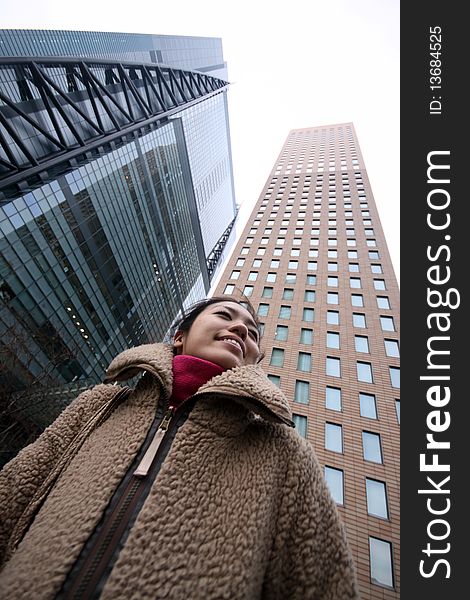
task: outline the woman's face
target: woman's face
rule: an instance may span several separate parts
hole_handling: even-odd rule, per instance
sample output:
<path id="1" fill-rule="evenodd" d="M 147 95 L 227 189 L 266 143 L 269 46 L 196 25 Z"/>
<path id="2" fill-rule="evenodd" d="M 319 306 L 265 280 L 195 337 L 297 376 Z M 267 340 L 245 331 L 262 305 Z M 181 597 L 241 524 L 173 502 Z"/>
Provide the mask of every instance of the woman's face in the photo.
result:
<path id="1" fill-rule="evenodd" d="M 258 345 L 259 332 L 253 318 L 247 310 L 235 302 L 225 301 L 209 305 L 195 319 L 189 331 L 184 332 L 178 331 L 174 337 L 174 346 L 178 354 L 190 355 L 213 362 L 226 369 L 244 365 L 256 364 L 260 352 Z"/>

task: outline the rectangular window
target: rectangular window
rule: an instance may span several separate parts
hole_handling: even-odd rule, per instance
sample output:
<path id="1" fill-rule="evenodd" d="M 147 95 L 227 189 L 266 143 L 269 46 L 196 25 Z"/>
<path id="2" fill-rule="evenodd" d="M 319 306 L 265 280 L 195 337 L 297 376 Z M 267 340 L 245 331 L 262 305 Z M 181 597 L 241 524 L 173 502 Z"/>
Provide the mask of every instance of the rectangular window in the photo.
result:
<path id="1" fill-rule="evenodd" d="M 369 347 L 368 338 L 367 336 L 363 336 L 355 335 L 355 348 L 356 352 L 369 353 Z"/>
<path id="2" fill-rule="evenodd" d="M 286 305 L 281 305 L 280 307 L 279 314 L 279 318 L 286 319 L 290 319 L 291 317 L 291 307 Z"/>
<path id="3" fill-rule="evenodd" d="M 340 505 L 344 505 L 344 487 L 343 480 L 344 478 L 342 470 L 327 466 L 324 466 L 324 473 L 327 484 L 334 501 Z"/>
<path id="4" fill-rule="evenodd" d="M 235 287 L 233 284 L 228 284 L 225 286 L 224 293 L 225 294 L 229 295 L 233 294 Z"/>
<path id="5" fill-rule="evenodd" d="M 284 349 L 274 348 L 273 347 L 270 361 L 270 365 L 275 366 L 282 367 L 284 363 Z"/>
<path id="6" fill-rule="evenodd" d="M 316 285 L 316 275 L 308 274 L 306 278 L 306 284 L 309 285 Z"/>
<path id="7" fill-rule="evenodd" d="M 325 449 L 335 452 L 342 453 L 343 451 L 342 430 L 342 426 L 335 424 L 326 422 L 325 425 Z"/>
<path id="8" fill-rule="evenodd" d="M 257 268 L 261 267 L 262 261 L 262 259 L 259 259 L 257 258 L 253 260 L 253 265 L 251 265 L 255 268 Z"/>
<path id="9" fill-rule="evenodd" d="M 300 337 L 300 343 L 305 344 L 313 344 L 313 330 L 311 329 L 305 328 L 301 328 Z"/>
<path id="10" fill-rule="evenodd" d="M 374 279 L 374 289 L 379 291 L 384 290 L 386 289 L 385 282 L 383 279 Z"/>
<path id="11" fill-rule="evenodd" d="M 337 272 L 338 270 L 338 263 L 334 262 L 328 262 L 328 264 L 327 268 L 328 272 Z"/>
<path id="12" fill-rule="evenodd" d="M 334 357 L 326 357 L 326 374 L 330 376 L 339 377 L 341 377 L 340 358 Z"/>
<path id="13" fill-rule="evenodd" d="M 276 259 L 272 259 L 270 263 L 270 268 L 278 268 L 280 264 L 280 260 Z"/>
<path id="14" fill-rule="evenodd" d="M 353 313 L 353 326 L 357 328 L 366 328 L 366 319 L 364 314 L 358 313 Z"/>
<path id="15" fill-rule="evenodd" d="M 383 272 L 382 267 L 380 264 L 371 264 L 371 269 L 372 273 L 376 274 L 380 274 Z"/>
<path id="16" fill-rule="evenodd" d="M 357 250 L 348 250 L 347 253 L 348 259 L 356 259 L 358 258 L 358 254 Z"/>
<path id="17" fill-rule="evenodd" d="M 238 279 L 240 275 L 240 271 L 236 270 L 233 270 L 231 274 L 230 279 L 234 279 L 234 280 Z"/>
<path id="18" fill-rule="evenodd" d="M 268 273 L 266 277 L 266 282 L 273 283 L 276 281 L 276 273 Z"/>
<path id="19" fill-rule="evenodd" d="M 339 312 L 337 311 L 328 310 L 327 313 L 327 323 L 330 324 L 335 325 L 339 325 Z"/>
<path id="20" fill-rule="evenodd" d="M 380 464 L 382 464 L 382 453 L 381 449 L 380 436 L 379 434 L 364 431 L 362 432 L 363 452 L 363 456 L 365 460 Z"/>
<path id="21" fill-rule="evenodd" d="M 328 276 L 327 279 L 327 283 L 328 287 L 338 287 L 338 277 L 334 276 Z"/>
<path id="22" fill-rule="evenodd" d="M 399 389 L 400 387 L 400 369 L 396 367 L 389 367 L 389 371 L 391 383 L 392 387 Z"/>
<path id="23" fill-rule="evenodd" d="M 397 420 L 398 424 L 400 424 L 400 400 L 395 400 L 395 404 Z"/>
<path id="24" fill-rule="evenodd" d="M 375 396 L 373 395 L 360 392 L 359 394 L 360 406 L 360 416 L 372 419 L 377 419 L 376 400 Z"/>
<path id="25" fill-rule="evenodd" d="M 254 287 L 250 285 L 246 285 L 244 288 L 243 292 L 244 296 L 248 297 L 252 295 Z"/>
<path id="26" fill-rule="evenodd" d="M 307 302 L 315 302 L 315 291 L 311 290 L 305 290 L 304 295 L 304 301 Z"/>
<path id="27" fill-rule="evenodd" d="M 360 289 L 361 287 L 361 279 L 358 277 L 350 277 L 350 287 L 354 289 Z"/>
<path id="28" fill-rule="evenodd" d="M 364 306 L 362 294 L 351 294 L 351 302 L 352 306 L 358 307 L 362 307 Z"/>
<path id="29" fill-rule="evenodd" d="M 295 385 L 294 401 L 298 403 L 307 404 L 309 403 L 309 391 L 310 383 L 304 381 L 296 380 Z"/>
<path id="30" fill-rule="evenodd" d="M 269 304 L 265 303 L 260 303 L 258 309 L 258 315 L 260 316 L 264 316 L 268 315 L 269 309 Z"/>
<path id="31" fill-rule="evenodd" d="M 270 381 L 275 385 L 278 387 L 280 387 L 280 383 L 281 379 L 280 376 L 269 374 L 267 376 Z"/>
<path id="32" fill-rule="evenodd" d="M 383 297 L 379 296 L 376 300 L 377 300 L 377 304 L 378 308 L 383 309 L 390 309 L 390 305 L 388 297 Z"/>
<path id="33" fill-rule="evenodd" d="M 296 275 L 291 273 L 288 273 L 286 274 L 285 283 L 291 284 L 294 284 L 296 281 Z"/>
<path id="34" fill-rule="evenodd" d="M 385 339 L 384 342 L 385 347 L 386 355 L 392 357 L 398 357 L 400 356 L 399 347 L 398 341 L 396 340 Z"/>
<path id="35" fill-rule="evenodd" d="M 298 356 L 297 369 L 297 370 L 305 372 L 310 372 L 311 370 L 311 354 L 309 353 L 303 352 L 299 352 Z"/>
<path id="36" fill-rule="evenodd" d="M 290 260 L 288 263 L 288 268 L 291 269 L 297 269 L 298 267 L 298 261 L 294 260 Z"/>
<path id="37" fill-rule="evenodd" d="M 307 266 L 308 270 L 317 270 L 317 261 L 308 261 Z"/>
<path id="38" fill-rule="evenodd" d="M 326 408 L 331 410 L 340 411 L 342 410 L 341 395 L 341 389 L 329 386 L 326 386 L 325 403 Z"/>
<path id="39" fill-rule="evenodd" d="M 241 250 L 241 254 L 244 255 L 248 254 L 249 252 L 249 248 L 245 247 L 244 246 Z"/>
<path id="40" fill-rule="evenodd" d="M 385 519 L 388 519 L 388 511 L 386 493 L 386 487 L 384 482 L 366 478 L 366 486 L 367 508 L 368 514 Z"/>
<path id="41" fill-rule="evenodd" d="M 359 272 L 359 264 L 357 263 L 349 263 L 349 272 Z M 359 286 L 360 288 L 360 285 Z"/>
<path id="42" fill-rule="evenodd" d="M 250 271 L 248 277 L 248 281 L 256 281 L 258 276 L 258 272 L 252 271 Z"/>
<path id="43" fill-rule="evenodd" d="M 295 427 L 295 428 L 301 437 L 306 438 L 307 438 L 307 417 L 301 415 L 295 414 L 293 414 L 293 420 Z"/>
<path id="44" fill-rule="evenodd" d="M 314 309 L 312 308 L 304 308 L 303 310 L 302 319 L 303 321 L 310 322 L 314 322 Z"/>
<path id="45" fill-rule="evenodd" d="M 339 349 L 340 347 L 340 334 L 336 332 L 327 332 L 326 345 L 328 348 L 332 348 Z"/>
<path id="46" fill-rule="evenodd" d="M 284 288 L 282 298 L 286 300 L 292 300 L 294 295 L 294 290 L 290 288 Z"/>
<path id="47" fill-rule="evenodd" d="M 267 286 L 263 288 L 262 297 L 268 298 L 272 298 L 273 294 L 273 288 L 269 286 Z"/>
<path id="48" fill-rule="evenodd" d="M 288 337 L 288 327 L 283 325 L 277 325 L 275 333 L 274 339 L 280 341 L 287 341 Z"/>
<path id="49" fill-rule="evenodd" d="M 238 267 L 242 267 L 244 265 L 245 261 L 245 259 L 243 258 L 238 258 L 236 262 L 236 266 Z"/>
<path id="50" fill-rule="evenodd" d="M 327 292 L 327 302 L 328 304 L 337 305 L 339 304 L 339 294 L 335 292 Z"/>
<path id="51" fill-rule="evenodd" d="M 393 317 L 384 316 L 380 316 L 380 321 L 382 330 L 385 331 L 395 331 L 394 321 Z"/>
<path id="52" fill-rule="evenodd" d="M 392 588 L 394 587 L 393 579 L 392 556 L 392 547 L 390 543 L 373 537 L 369 537 L 370 559 L 370 574 L 372 583 Z"/>
<path id="53" fill-rule="evenodd" d="M 362 382 L 373 383 L 372 365 L 366 362 L 356 361 L 357 373 L 357 379 Z"/>

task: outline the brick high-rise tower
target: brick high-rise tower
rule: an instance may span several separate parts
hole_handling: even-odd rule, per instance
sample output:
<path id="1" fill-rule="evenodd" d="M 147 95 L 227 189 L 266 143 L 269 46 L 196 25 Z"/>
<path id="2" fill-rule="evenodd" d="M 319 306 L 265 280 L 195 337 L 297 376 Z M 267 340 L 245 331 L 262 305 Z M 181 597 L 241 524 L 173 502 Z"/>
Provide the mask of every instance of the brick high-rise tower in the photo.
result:
<path id="1" fill-rule="evenodd" d="M 283 390 L 290 401 L 298 431 L 312 443 L 344 522 L 356 564 L 362 598 L 399 598 L 399 425 L 400 415 L 399 384 L 399 291 L 363 159 L 352 123 L 291 130 L 215 292 L 249 297 L 264 326 L 263 349 L 267 352 L 263 364 L 268 376 Z"/>

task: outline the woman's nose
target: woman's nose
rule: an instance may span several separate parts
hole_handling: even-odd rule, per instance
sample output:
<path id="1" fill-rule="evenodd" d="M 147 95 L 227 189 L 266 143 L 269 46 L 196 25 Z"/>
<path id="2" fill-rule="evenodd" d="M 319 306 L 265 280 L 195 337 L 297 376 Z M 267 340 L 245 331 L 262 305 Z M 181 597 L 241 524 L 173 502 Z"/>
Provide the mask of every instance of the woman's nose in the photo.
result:
<path id="1" fill-rule="evenodd" d="M 242 339 L 242 340 L 246 339 L 246 338 L 248 334 L 248 329 L 246 325 L 241 321 L 236 321 L 228 328 L 230 331 L 237 332 L 237 333 Z"/>

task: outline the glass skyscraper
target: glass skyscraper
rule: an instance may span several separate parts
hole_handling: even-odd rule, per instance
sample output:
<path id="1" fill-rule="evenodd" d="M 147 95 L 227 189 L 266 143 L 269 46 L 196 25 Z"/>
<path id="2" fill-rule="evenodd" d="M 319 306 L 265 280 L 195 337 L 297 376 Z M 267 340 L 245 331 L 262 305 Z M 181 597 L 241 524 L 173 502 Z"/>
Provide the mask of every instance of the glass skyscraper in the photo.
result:
<path id="1" fill-rule="evenodd" d="M 108 33 L 2 30 L 0 34 L 0 54 L 20 57 L 0 60 L 0 125 L 2 144 L 0 154 L 0 308 L 1 361 L 0 384 L 7 394 L 37 386 L 41 389 L 78 380 L 99 381 L 110 360 L 125 347 L 161 340 L 178 311 L 207 293 L 213 271 L 207 264 L 220 238 L 229 231 L 236 213 L 231 158 L 226 92 L 226 68 L 219 39 Z M 68 56 L 70 61 L 48 59 L 37 69 L 27 57 Z M 205 75 L 203 79 L 183 70 L 189 68 Z M 177 104 L 164 106 L 171 97 Z"/>

